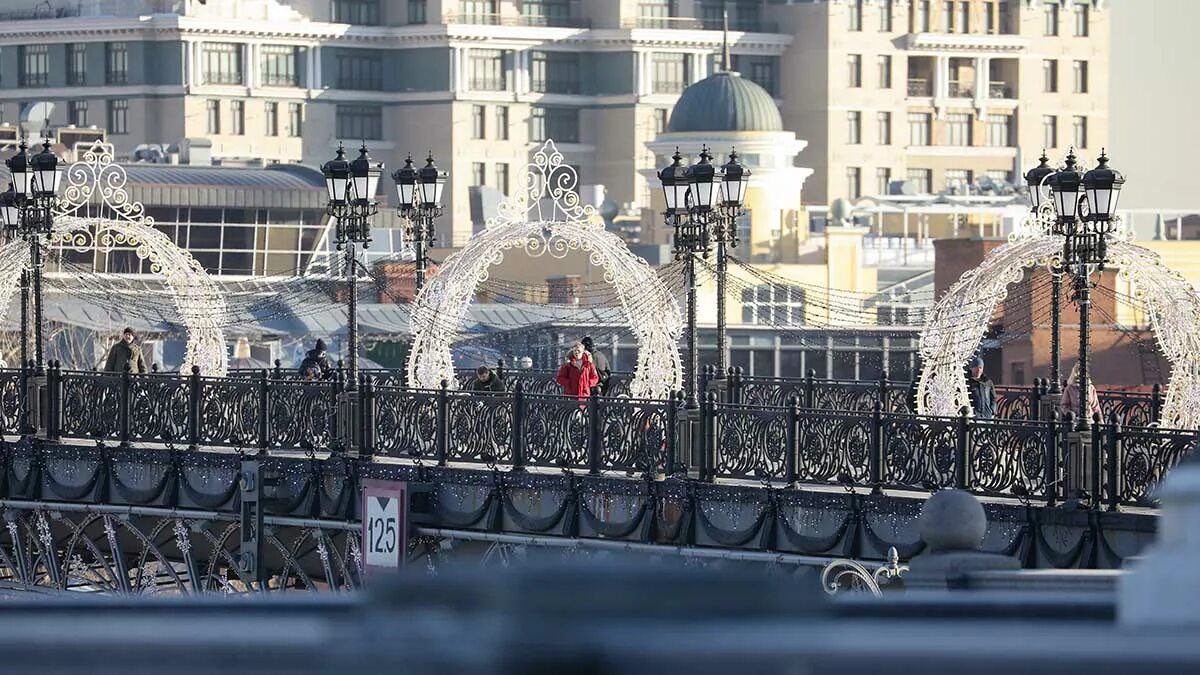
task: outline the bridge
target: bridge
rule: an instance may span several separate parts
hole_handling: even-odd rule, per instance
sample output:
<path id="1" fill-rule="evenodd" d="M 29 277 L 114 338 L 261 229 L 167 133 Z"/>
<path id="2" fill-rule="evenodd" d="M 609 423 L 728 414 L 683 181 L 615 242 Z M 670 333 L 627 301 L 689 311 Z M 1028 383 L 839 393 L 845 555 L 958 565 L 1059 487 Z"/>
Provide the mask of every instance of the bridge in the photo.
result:
<path id="1" fill-rule="evenodd" d="M 1 483 L 0 579 L 14 588 L 86 589 L 122 593 L 354 588 L 363 583 L 360 487 L 368 479 L 403 480 L 412 486 L 413 533 L 408 560 L 434 569 L 451 554 L 502 564 L 527 547 L 555 547 L 572 556 L 603 548 L 805 569 L 836 557 L 883 559 L 892 546 L 906 559 L 923 550 L 913 523 L 930 491 L 954 487 L 983 497 L 991 524 L 984 548 L 1017 556 L 1026 567 L 1114 568 L 1141 551 L 1155 530 L 1152 487 L 1197 441 L 1196 432 L 1145 426 L 1159 403 L 1159 394 L 1104 394 L 1107 416 L 1093 430 L 1082 497 L 1069 498 L 1070 419 L 1038 419 L 1040 386 L 1001 390 L 1003 419 L 920 416 L 909 411 L 911 383 L 748 378 L 732 370 L 721 393 L 709 392 L 692 411 L 676 396 L 663 400 L 594 395 L 582 400 L 548 393 L 550 373 L 506 372 L 510 392 L 470 392 L 467 373 L 435 390 L 407 388 L 399 370 L 361 373 L 358 406 L 338 404 L 348 382 L 341 370 L 331 381 L 303 382 L 278 369 L 208 377 L 199 372 L 135 374 L 68 371 L 53 363 L 41 376 L 31 369 L 0 371 Z"/>

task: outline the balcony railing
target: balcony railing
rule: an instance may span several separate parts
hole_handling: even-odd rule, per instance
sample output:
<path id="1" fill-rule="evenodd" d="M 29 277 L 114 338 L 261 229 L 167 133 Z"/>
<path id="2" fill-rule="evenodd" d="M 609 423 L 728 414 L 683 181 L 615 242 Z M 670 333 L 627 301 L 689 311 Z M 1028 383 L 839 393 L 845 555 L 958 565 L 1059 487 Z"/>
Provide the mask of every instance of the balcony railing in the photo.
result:
<path id="1" fill-rule="evenodd" d="M 990 82 L 988 91 L 989 93 L 989 98 L 996 99 L 1016 99 L 1013 87 L 1004 82 Z"/>
<path id="2" fill-rule="evenodd" d="M 682 29 L 701 30 L 705 27 L 700 20 L 690 17 L 673 17 L 639 16 L 624 19 L 621 24 L 621 28 L 628 29 L 636 28 L 645 29 Z"/>
<path id="3" fill-rule="evenodd" d="M 917 78 L 908 78 L 908 95 L 919 97 L 931 97 L 933 94 L 933 89 L 932 82 L 927 79 Z"/>
<path id="4" fill-rule="evenodd" d="M 764 21 L 756 19 L 735 19 L 731 18 L 729 22 L 729 27 L 730 31 L 747 32 L 772 33 L 779 32 L 778 22 L 769 21 Z M 716 19 L 701 19 L 701 27 L 705 30 L 724 30 L 723 19 L 718 18 Z"/>
<path id="5" fill-rule="evenodd" d="M 974 83 L 963 83 L 951 80 L 948 84 L 948 96 L 951 98 L 972 98 L 974 95 Z"/>
<path id="6" fill-rule="evenodd" d="M 591 24 L 590 19 L 579 17 L 536 15 L 503 15 L 495 13 L 475 13 L 463 14 L 451 12 L 446 14 L 446 22 L 452 24 L 464 24 L 498 26 L 556 27 L 575 28 L 590 28 Z"/>

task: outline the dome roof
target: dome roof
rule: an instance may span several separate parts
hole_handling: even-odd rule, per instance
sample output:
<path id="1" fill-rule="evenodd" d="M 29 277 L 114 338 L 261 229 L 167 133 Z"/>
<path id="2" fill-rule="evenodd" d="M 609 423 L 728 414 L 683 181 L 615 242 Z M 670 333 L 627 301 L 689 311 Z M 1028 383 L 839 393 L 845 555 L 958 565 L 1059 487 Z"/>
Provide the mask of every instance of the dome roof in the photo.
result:
<path id="1" fill-rule="evenodd" d="M 686 88 L 673 108 L 667 130 L 669 132 L 767 131 L 783 131 L 780 112 L 772 96 L 758 84 L 741 77 L 739 73 L 722 70 Z"/>

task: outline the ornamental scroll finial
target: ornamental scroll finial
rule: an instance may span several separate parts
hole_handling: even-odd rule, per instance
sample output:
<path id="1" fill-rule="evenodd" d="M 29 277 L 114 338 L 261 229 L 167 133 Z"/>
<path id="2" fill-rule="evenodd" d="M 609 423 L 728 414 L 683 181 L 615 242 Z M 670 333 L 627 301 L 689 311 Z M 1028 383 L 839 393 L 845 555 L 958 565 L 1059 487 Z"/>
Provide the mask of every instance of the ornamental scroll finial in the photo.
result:
<path id="1" fill-rule="evenodd" d="M 602 222 L 596 209 L 593 205 L 583 203 L 578 191 L 579 179 L 577 169 L 564 162 L 564 157 L 553 140 L 549 138 L 534 154 L 522 173 L 518 176 L 516 188 L 497 208 L 497 215 L 485 221 L 488 228 L 519 222 L 577 222 L 602 227 Z"/>

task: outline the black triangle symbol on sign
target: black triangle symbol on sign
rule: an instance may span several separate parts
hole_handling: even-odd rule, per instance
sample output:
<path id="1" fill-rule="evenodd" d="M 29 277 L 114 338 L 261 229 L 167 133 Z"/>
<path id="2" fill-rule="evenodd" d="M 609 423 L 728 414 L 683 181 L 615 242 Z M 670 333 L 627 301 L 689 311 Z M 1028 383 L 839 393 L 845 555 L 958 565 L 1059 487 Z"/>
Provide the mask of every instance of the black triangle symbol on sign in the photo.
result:
<path id="1" fill-rule="evenodd" d="M 381 510 L 386 510 L 391 500 L 391 497 L 375 496 L 375 498 Z"/>

